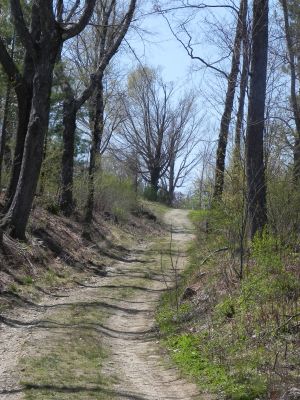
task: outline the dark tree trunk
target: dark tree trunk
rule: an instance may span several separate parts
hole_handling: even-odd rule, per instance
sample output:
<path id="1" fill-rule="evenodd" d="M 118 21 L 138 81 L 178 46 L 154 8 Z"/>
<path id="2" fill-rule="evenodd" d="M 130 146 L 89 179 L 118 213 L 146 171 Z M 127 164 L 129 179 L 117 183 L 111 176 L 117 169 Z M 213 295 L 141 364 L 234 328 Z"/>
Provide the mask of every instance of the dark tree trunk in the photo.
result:
<path id="1" fill-rule="evenodd" d="M 44 192 L 45 188 L 45 170 L 42 168 L 40 179 L 39 195 L 42 196 Z M 46 135 L 44 143 L 43 154 L 43 158 L 42 162 L 43 164 L 47 156 L 48 144 L 48 132 L 46 132 Z"/>
<path id="2" fill-rule="evenodd" d="M 8 124 L 9 110 L 10 103 L 11 97 L 11 84 L 12 83 L 8 82 L 6 91 L 4 109 L 2 128 L 0 140 L 0 189 L 1 191 L 2 183 L 2 168 L 4 153 L 6 145 L 7 133 Z"/>
<path id="3" fill-rule="evenodd" d="M 287 0 L 281 0 L 283 10 L 284 18 L 285 32 L 287 47 L 289 58 L 291 81 L 290 87 L 291 101 L 294 117 L 296 128 L 296 132 L 294 148 L 294 171 L 293 171 L 295 183 L 298 186 L 300 182 L 300 112 L 297 98 L 296 85 L 296 76 L 295 55 L 295 51 L 292 38 L 289 20 Z"/>
<path id="4" fill-rule="evenodd" d="M 74 160 L 75 144 L 76 120 L 77 113 L 76 102 L 74 97 L 70 96 L 65 99 L 63 107 L 63 151 L 61 169 L 61 186 L 60 203 L 60 207 L 62 211 L 65 216 L 70 216 L 74 210 L 73 187 Z"/>
<path id="5" fill-rule="evenodd" d="M 251 229 L 251 238 L 258 232 L 261 232 L 267 222 L 266 199 L 265 167 L 264 160 L 264 120 L 265 110 L 266 88 L 268 45 L 268 0 L 254 0 L 253 9 L 252 51 L 251 60 L 251 70 L 249 102 L 248 107 L 248 116 L 246 138 L 246 154 L 247 172 L 248 202 L 249 214 Z"/>
<path id="6" fill-rule="evenodd" d="M 8 211 L 11 205 L 17 186 L 21 169 L 24 147 L 30 116 L 32 101 L 33 89 L 34 67 L 32 56 L 28 50 L 26 50 L 24 58 L 24 64 L 22 77 L 16 82 L 15 89 L 18 105 L 18 122 L 16 136 L 16 140 L 14 152 L 12 170 L 10 180 L 6 194 L 6 198 L 4 211 Z M 30 32 L 33 40 L 38 40 L 40 33 L 40 23 L 39 10 L 37 4 L 33 3 L 32 7 Z"/>
<path id="7" fill-rule="evenodd" d="M 36 0 L 32 1 L 32 16 L 30 33 L 23 16 L 23 11 L 19 1 L 11 0 L 10 4 L 15 28 L 33 62 L 34 77 L 32 83 L 32 98 L 30 116 L 25 141 L 20 173 L 15 193 L 9 208 L 2 220 L 1 227 L 7 229 L 13 237 L 25 239 L 25 232 L 34 198 L 42 163 L 44 139 L 48 128 L 50 104 L 50 98 L 54 66 L 62 47 L 63 42 L 79 34 L 87 24 L 92 14 L 95 4 L 95 0 L 86 0 L 83 12 L 77 23 L 67 29 L 63 28 L 55 18 L 53 8 L 53 2 L 44 2 Z M 11 61 L 7 59 L 7 55 L 1 43 L 1 51 L 5 58 L 8 69 L 16 70 L 16 67 L 12 66 Z"/>
<path id="8" fill-rule="evenodd" d="M 139 182 L 139 163 L 137 154 L 133 153 L 132 155 L 132 159 L 130 165 L 130 169 L 133 175 L 133 182 L 134 190 L 137 197 L 138 192 Z"/>
<path id="9" fill-rule="evenodd" d="M 247 5 L 247 0 L 241 0 L 236 29 L 235 41 L 234 42 L 233 53 L 230 73 L 228 77 L 228 83 L 225 101 L 225 105 L 223 114 L 221 120 L 220 130 L 217 149 L 216 160 L 215 177 L 214 194 L 213 196 L 215 200 L 220 200 L 223 192 L 224 184 L 225 161 L 229 130 L 231 119 L 236 86 L 239 69 L 241 52 L 241 45 L 243 37 L 244 27 L 246 23 Z"/>
<path id="10" fill-rule="evenodd" d="M 104 11 L 104 18 L 101 24 L 103 30 L 101 36 L 100 56 L 96 70 L 91 79 L 90 83 L 80 96 L 76 98 L 68 82 L 65 82 L 64 89 L 66 96 L 64 115 L 64 151 L 62 163 L 62 188 L 60 202 L 60 206 L 64 214 L 68 217 L 72 212 L 74 207 L 73 192 L 74 146 L 75 142 L 76 114 L 85 103 L 92 96 L 98 81 L 102 80 L 103 74 L 112 57 L 115 55 L 130 25 L 136 6 L 136 0 L 131 0 L 128 10 L 122 24 L 114 36 L 114 40 L 109 45 L 107 49 L 105 49 L 110 16 L 115 11 L 114 2 L 108 3 L 104 6 L 108 8 Z M 94 172 L 97 147 L 92 144 L 91 164 L 89 170 L 89 187 L 88 202 L 86 210 L 86 219 L 91 221 L 94 198 Z M 87 0 L 85 4 L 94 3 L 95 5 L 95 0 L 88 2 Z M 94 135 L 99 134 L 94 131 Z"/>
<path id="11" fill-rule="evenodd" d="M 24 147 L 25 139 L 29 122 L 31 108 L 32 98 L 32 80 L 28 86 L 24 84 L 22 88 L 19 88 L 17 92 L 18 106 L 18 122 L 16 136 L 16 140 L 13 159 L 12 170 L 10 180 L 6 194 L 5 210 L 7 211 L 9 208 L 13 199 L 16 189 L 21 169 Z M 30 80 L 28 75 L 28 84 Z M 33 72 L 32 75 L 33 78 Z"/>
<path id="12" fill-rule="evenodd" d="M 95 101 L 94 110 L 93 133 L 92 142 L 90 152 L 90 159 L 88 175 L 88 195 L 87 199 L 85 219 L 86 223 L 91 223 L 93 215 L 94 205 L 94 196 L 95 188 L 94 181 L 95 173 L 97 168 L 96 164 L 97 160 L 97 154 L 99 154 L 100 156 L 102 137 L 103 139 L 104 119 L 104 95 L 103 80 L 103 76 L 101 75 L 98 82 L 95 97 Z"/>
<path id="13" fill-rule="evenodd" d="M 156 201 L 157 199 L 159 186 L 159 182 L 160 176 L 159 178 L 160 173 L 161 172 L 156 169 L 150 171 L 150 185 L 153 192 L 153 200 Z"/>
<path id="14" fill-rule="evenodd" d="M 25 239 L 25 232 L 33 201 L 39 176 L 43 154 L 43 144 L 48 125 L 50 102 L 50 96 L 54 63 L 49 66 L 49 60 L 43 60 L 44 56 L 36 67 L 36 70 L 33 82 L 33 90 L 32 105 L 27 135 L 26 136 L 22 164 L 19 179 L 14 197 L 10 207 L 2 222 L 2 226 L 9 230 L 10 234 L 14 237 L 21 239 Z"/>

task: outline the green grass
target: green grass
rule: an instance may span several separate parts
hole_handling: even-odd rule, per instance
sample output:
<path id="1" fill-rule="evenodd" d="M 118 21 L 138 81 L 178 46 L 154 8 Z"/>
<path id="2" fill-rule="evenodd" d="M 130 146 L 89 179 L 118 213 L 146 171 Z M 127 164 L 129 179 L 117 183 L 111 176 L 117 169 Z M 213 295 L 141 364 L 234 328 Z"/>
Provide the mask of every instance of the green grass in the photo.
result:
<path id="1" fill-rule="evenodd" d="M 154 202 L 148 201 L 143 199 L 141 202 L 142 206 L 151 211 L 158 219 L 162 220 L 164 216 L 167 211 L 171 210 L 172 209 L 164 204 L 158 202 Z"/>
<path id="2" fill-rule="evenodd" d="M 21 279 L 21 280 L 24 286 L 25 285 L 32 285 L 34 282 L 34 280 L 32 276 L 26 275 L 27 276 L 23 276 Z"/>
<path id="3" fill-rule="evenodd" d="M 210 211 L 208 210 L 190 210 L 189 213 L 189 217 L 190 219 L 195 225 L 201 222 L 209 215 Z"/>
<path id="4" fill-rule="evenodd" d="M 166 343 L 171 352 L 173 360 L 189 375 L 197 380 L 197 384 L 204 389 L 209 390 L 215 393 L 222 393 L 229 398 L 233 400 L 247 400 L 254 399 L 266 393 L 266 382 L 264 377 L 257 375 L 255 367 L 252 367 L 249 360 L 243 360 L 237 368 L 237 364 L 233 368 L 216 359 L 212 360 L 211 354 L 208 353 L 205 337 L 200 335 L 188 334 L 183 334 L 169 338 Z"/>
<path id="5" fill-rule="evenodd" d="M 22 383 L 25 387 L 25 400 L 36 400 L 41 399 L 46 400 L 58 399 L 63 400 L 71 398 L 77 400 L 94 399 L 105 400 L 111 398 L 102 390 L 108 388 L 114 378 L 108 378 L 103 376 L 101 369 L 109 354 L 108 350 L 103 347 L 102 334 L 96 327 L 105 322 L 108 315 L 104 308 L 100 307 L 97 303 L 92 304 L 92 299 L 90 304 L 74 304 L 60 307 L 47 319 L 50 323 L 50 327 L 45 331 L 44 335 L 31 343 L 34 353 L 23 358 L 20 363 Z M 101 295 L 105 295 L 105 290 L 101 289 Z"/>
<path id="6" fill-rule="evenodd" d="M 178 312 L 175 306 L 175 292 L 171 291 L 163 295 L 156 317 L 164 345 L 169 349 L 171 357 L 184 373 L 196 381 L 201 389 L 216 394 L 217 398 L 223 398 L 237 400 L 254 400 L 258 398 L 265 398 L 271 387 L 283 387 L 275 371 L 285 371 L 285 379 L 295 383 L 300 370 L 299 355 L 294 329 L 299 323 L 299 312 L 298 301 L 300 290 L 300 285 L 293 272 L 286 268 L 289 263 L 290 249 L 281 246 L 275 238 L 265 233 L 261 238 L 256 238 L 252 244 L 250 264 L 245 268 L 245 275 L 243 281 L 239 283 L 235 280 L 230 290 L 218 292 L 219 285 L 223 286 L 222 274 L 228 262 L 221 253 L 210 258 L 203 266 L 201 262 L 209 251 L 219 246 L 215 241 L 216 233 L 214 232 L 204 240 L 199 237 L 191 247 L 189 253 L 189 264 L 183 276 L 179 293 L 182 294 L 186 286 L 194 282 L 196 275 L 204 271 L 205 275 L 202 292 L 210 295 L 208 310 L 198 312 L 193 303 L 189 301 L 180 302 Z M 191 211 L 190 217 L 196 225 L 206 217 L 206 212 Z M 289 321 L 289 315 L 296 315 Z M 289 350 L 285 352 L 286 345 Z"/>
<path id="7" fill-rule="evenodd" d="M 44 343 L 45 348 L 37 355 L 23 359 L 22 364 L 24 371 L 22 378 L 22 382 L 25 387 L 25 397 L 27 400 L 70 399 L 82 400 L 91 398 L 100 400 L 108 399 L 107 395 L 103 394 L 102 387 L 107 388 L 107 379 L 101 374 L 101 368 L 107 356 L 107 352 L 103 348 L 99 334 L 91 332 L 84 332 L 72 331 L 58 341 L 53 343 L 48 340 Z"/>

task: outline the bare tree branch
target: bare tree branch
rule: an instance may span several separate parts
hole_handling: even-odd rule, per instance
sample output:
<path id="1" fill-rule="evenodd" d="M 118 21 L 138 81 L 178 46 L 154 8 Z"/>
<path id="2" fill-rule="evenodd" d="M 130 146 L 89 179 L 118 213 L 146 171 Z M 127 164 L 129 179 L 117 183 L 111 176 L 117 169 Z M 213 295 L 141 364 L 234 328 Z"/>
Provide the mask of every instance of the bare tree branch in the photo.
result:
<path id="1" fill-rule="evenodd" d="M 96 1 L 97 0 L 85 0 L 85 3 L 84 10 L 78 22 L 67 29 L 64 29 L 64 33 L 63 33 L 62 37 L 64 41 L 69 39 L 79 34 L 85 28 L 89 21 L 93 13 Z"/>
<path id="2" fill-rule="evenodd" d="M 25 22 L 21 5 L 19 0 L 10 0 L 10 4 L 11 8 L 12 16 L 14 20 L 14 24 L 17 32 L 24 46 L 34 60 L 36 57 L 36 51 L 33 39 L 27 27 Z"/>
<path id="3" fill-rule="evenodd" d="M 194 50 L 192 46 L 192 38 L 190 34 L 187 30 L 184 24 L 180 25 L 186 34 L 188 38 L 188 43 L 184 43 L 184 42 L 178 35 L 174 30 L 171 25 L 170 22 L 164 13 L 162 13 L 163 18 L 165 19 L 167 23 L 169 28 L 173 35 L 183 47 L 186 51 L 189 56 L 192 60 L 198 60 L 208 68 L 214 70 L 222 75 L 227 79 L 228 79 L 228 74 L 224 71 L 214 66 L 215 62 L 211 63 L 207 62 L 206 60 L 199 56 L 194 55 Z"/>

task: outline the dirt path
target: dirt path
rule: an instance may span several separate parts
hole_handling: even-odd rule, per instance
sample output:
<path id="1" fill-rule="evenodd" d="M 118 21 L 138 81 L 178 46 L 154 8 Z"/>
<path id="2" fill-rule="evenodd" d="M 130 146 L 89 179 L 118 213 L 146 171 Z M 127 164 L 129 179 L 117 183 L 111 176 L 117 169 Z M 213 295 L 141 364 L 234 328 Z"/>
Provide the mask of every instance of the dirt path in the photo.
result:
<path id="1" fill-rule="evenodd" d="M 101 341 L 109 352 L 109 356 L 102 369 L 103 376 L 109 380 L 115 376 L 114 382 L 105 391 L 108 399 L 163 400 L 174 399 L 181 400 L 200 399 L 196 386 L 180 378 L 178 372 L 163 359 L 156 335 L 154 320 L 154 312 L 160 296 L 166 287 L 164 281 L 171 278 L 167 273 L 162 277 L 159 265 L 160 256 L 157 251 L 151 251 L 151 244 L 143 243 L 132 253 L 139 260 L 135 262 L 118 263 L 108 268 L 108 275 L 104 278 L 97 278 L 76 290 L 72 290 L 65 294 L 66 297 L 46 297 L 40 305 L 27 308 L 25 316 L 18 308 L 13 313 L 7 316 L 6 324 L 0 325 L 0 399 L 18 400 L 24 399 L 24 388 L 20 383 L 20 358 L 36 351 L 36 347 L 40 348 L 50 346 L 52 342 L 66 336 L 66 330 L 71 328 L 67 323 L 69 316 L 62 313 L 63 325 L 57 314 L 57 310 L 66 312 L 72 307 L 92 306 L 93 316 L 100 307 L 109 312 L 104 323 L 97 323 L 97 334 L 101 336 Z M 191 225 L 184 210 L 170 210 L 165 217 L 165 222 L 172 226 L 173 238 L 173 248 L 180 250 L 179 267 L 183 267 L 186 259 L 184 251 L 186 244 L 192 237 Z M 74 381 L 73 390 L 69 386 L 67 398 L 76 398 L 72 394 L 81 391 Z M 104 398 L 90 395 L 83 394 L 75 399 Z M 130 296 L 120 296 L 120 288 L 129 291 Z M 39 382 L 33 382 L 32 389 L 39 389 Z M 52 391 L 64 392 L 62 387 L 56 388 L 53 386 Z M 88 386 L 84 392 L 95 390 L 92 386 Z M 61 399 L 59 392 L 57 397 L 39 397 Z M 78 328 L 79 324 L 72 326 Z"/>

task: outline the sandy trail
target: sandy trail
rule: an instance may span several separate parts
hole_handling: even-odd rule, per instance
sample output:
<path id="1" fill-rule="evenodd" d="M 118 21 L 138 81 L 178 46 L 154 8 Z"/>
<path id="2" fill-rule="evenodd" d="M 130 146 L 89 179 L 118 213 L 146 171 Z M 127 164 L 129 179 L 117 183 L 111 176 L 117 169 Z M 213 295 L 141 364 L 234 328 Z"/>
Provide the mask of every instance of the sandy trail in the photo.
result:
<path id="1" fill-rule="evenodd" d="M 180 378 L 178 371 L 170 366 L 164 359 L 156 336 L 154 316 L 156 306 L 160 296 L 166 287 L 159 268 L 160 256 L 152 253 L 149 259 L 149 249 L 151 244 L 143 244 L 136 249 L 136 257 L 142 259 L 148 253 L 148 263 L 118 263 L 113 266 L 109 267 L 107 278 L 96 277 L 85 286 L 70 291 L 66 293 L 68 304 L 77 304 L 81 302 L 101 301 L 99 288 L 115 284 L 116 289 L 112 289 L 110 299 L 106 299 L 106 306 L 110 307 L 110 315 L 102 329 L 104 345 L 110 349 L 110 355 L 103 369 L 104 377 L 117 376 L 117 382 L 111 389 L 109 398 L 113 399 L 152 400 L 167 400 L 172 399 L 183 400 L 200 399 L 196 386 Z M 20 360 L 34 343 L 42 343 L 48 340 L 60 331 L 43 329 L 43 321 L 51 320 L 51 316 L 55 309 L 66 302 L 66 297 L 44 297 L 38 309 L 34 307 L 26 308 L 26 313 L 20 309 L 16 309 L 7 316 L 12 321 L 11 326 L 0 324 L 0 400 L 19 400 L 24 399 L 23 389 L 19 382 L 20 368 Z M 164 221 L 172 227 L 173 248 L 180 250 L 179 267 L 183 268 L 186 261 L 184 250 L 188 241 L 192 239 L 193 232 L 192 227 L 187 217 L 187 210 L 173 210 L 167 211 Z M 118 299 L 116 295 L 120 278 L 124 286 L 137 286 L 129 299 Z M 131 279 L 138 279 L 143 285 L 135 285 Z M 14 318 L 20 321 L 16 327 L 13 322 Z"/>

